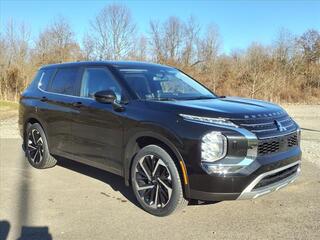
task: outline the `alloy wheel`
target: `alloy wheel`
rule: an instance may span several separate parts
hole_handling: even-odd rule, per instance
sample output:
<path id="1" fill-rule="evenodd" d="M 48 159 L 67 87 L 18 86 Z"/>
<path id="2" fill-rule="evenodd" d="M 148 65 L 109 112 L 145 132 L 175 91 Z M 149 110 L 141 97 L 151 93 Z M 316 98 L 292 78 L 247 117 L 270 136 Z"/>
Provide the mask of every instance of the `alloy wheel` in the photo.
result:
<path id="1" fill-rule="evenodd" d="M 30 159 L 33 163 L 39 163 L 42 161 L 44 152 L 43 141 L 40 133 L 37 129 L 33 129 L 29 132 L 27 142 L 27 147 L 28 155 Z"/>
<path id="2" fill-rule="evenodd" d="M 138 161 L 135 170 L 135 182 L 136 186 L 139 196 L 143 201 L 147 205 L 152 208 L 162 208 L 166 206 L 170 200 L 172 195 L 172 180 L 170 172 L 168 168 L 164 162 L 160 157 L 153 155 L 146 155 Z"/>

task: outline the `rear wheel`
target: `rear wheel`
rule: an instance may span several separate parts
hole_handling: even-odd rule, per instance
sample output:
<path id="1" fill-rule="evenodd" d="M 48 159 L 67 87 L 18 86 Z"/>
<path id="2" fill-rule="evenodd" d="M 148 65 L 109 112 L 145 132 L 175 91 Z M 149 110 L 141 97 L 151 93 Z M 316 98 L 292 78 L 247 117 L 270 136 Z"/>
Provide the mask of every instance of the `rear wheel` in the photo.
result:
<path id="1" fill-rule="evenodd" d="M 161 216 L 171 215 L 174 211 L 182 209 L 188 202 L 184 199 L 182 186 L 180 176 L 176 166 L 172 158 L 165 150 L 158 146 L 154 145 L 149 145 L 140 150 L 133 160 L 131 172 L 131 179 L 133 190 L 137 199 L 143 208 L 148 212 L 154 215 Z"/>
<path id="2" fill-rule="evenodd" d="M 33 167 L 41 169 L 45 168 L 49 168 L 55 166 L 57 162 L 55 158 L 54 158 L 50 155 L 47 140 L 44 132 L 40 124 L 36 123 L 35 124 L 29 125 L 28 124 L 26 135 L 26 141 L 25 139 L 26 147 L 26 156 L 29 162 Z"/>

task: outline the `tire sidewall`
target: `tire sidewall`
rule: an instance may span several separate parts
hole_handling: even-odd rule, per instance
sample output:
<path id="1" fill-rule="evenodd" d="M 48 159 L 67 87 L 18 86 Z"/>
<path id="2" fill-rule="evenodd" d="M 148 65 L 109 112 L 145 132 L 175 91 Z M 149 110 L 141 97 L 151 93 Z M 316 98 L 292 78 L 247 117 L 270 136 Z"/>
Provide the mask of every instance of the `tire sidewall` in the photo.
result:
<path id="1" fill-rule="evenodd" d="M 160 147 L 156 145 L 149 145 L 140 150 L 134 159 L 131 169 L 131 181 L 133 190 L 136 198 L 144 210 L 154 215 L 160 216 L 164 216 L 168 215 L 174 211 L 179 203 L 182 194 L 183 195 L 180 177 L 176 166 L 170 155 L 166 151 Z M 136 175 L 135 170 L 139 160 L 147 155 L 155 155 L 161 159 L 167 166 L 172 178 L 172 194 L 168 204 L 164 208 L 156 209 L 149 207 L 140 197 L 136 185 L 135 177 Z"/>
<path id="2" fill-rule="evenodd" d="M 46 136 L 40 124 L 36 123 L 35 124 L 29 125 L 27 128 L 26 133 L 26 137 L 25 141 L 26 145 L 26 156 L 28 161 L 33 167 L 41 169 L 42 168 L 43 168 L 47 160 L 50 156 L 49 154 L 49 150 L 47 141 Z M 28 139 L 28 137 L 30 133 L 33 129 L 36 129 L 40 134 L 43 142 L 43 146 L 44 152 L 43 157 L 41 161 L 37 163 L 34 163 L 31 159 L 29 152 L 27 149 Z"/>

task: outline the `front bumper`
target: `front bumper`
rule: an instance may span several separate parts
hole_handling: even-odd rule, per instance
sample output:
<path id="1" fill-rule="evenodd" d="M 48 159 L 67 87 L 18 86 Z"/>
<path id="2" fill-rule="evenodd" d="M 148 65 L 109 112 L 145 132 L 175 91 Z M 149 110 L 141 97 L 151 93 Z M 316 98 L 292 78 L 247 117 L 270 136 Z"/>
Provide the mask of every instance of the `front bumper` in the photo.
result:
<path id="1" fill-rule="evenodd" d="M 262 158 L 257 158 L 252 164 L 247 167 L 240 173 L 228 175 L 219 175 L 215 174 L 211 175 L 207 174 L 193 174 L 189 177 L 190 183 L 190 199 L 195 199 L 205 201 L 221 201 L 226 200 L 249 199 L 255 198 L 271 192 L 276 191 L 294 181 L 299 176 L 301 161 L 301 151 L 299 147 L 297 147 L 291 151 L 264 157 Z M 281 172 L 296 166 L 296 169 L 287 176 L 278 178 L 265 185 L 261 185 L 261 180 L 270 178 L 274 175 L 280 174 Z"/>

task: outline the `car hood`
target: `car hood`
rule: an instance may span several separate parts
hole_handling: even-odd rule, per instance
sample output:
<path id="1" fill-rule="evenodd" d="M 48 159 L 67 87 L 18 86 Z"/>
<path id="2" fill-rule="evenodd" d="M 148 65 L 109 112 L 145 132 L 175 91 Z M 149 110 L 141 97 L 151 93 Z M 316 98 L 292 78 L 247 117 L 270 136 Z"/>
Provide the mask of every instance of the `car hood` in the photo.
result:
<path id="1" fill-rule="evenodd" d="M 224 98 L 220 98 L 200 100 L 166 101 L 149 102 L 155 110 L 164 111 L 172 111 L 183 114 L 211 117 L 222 117 L 232 119 L 255 118 L 272 116 L 273 115 L 286 113 L 281 107 L 277 105 L 272 103 L 259 100 L 242 98 L 236 97 L 226 97 Z"/>

